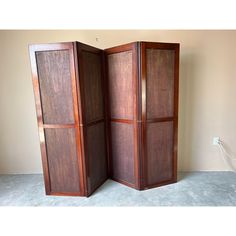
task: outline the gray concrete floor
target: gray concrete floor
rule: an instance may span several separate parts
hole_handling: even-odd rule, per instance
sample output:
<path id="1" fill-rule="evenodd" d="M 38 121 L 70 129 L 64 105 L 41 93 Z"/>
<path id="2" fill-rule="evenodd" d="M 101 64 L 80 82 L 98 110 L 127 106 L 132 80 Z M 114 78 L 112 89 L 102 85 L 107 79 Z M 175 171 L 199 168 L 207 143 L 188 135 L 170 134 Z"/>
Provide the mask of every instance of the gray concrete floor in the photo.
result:
<path id="1" fill-rule="evenodd" d="M 90 198 L 83 197 L 64 197 L 46 196 L 44 192 L 44 185 L 42 175 L 0 175 L 0 206 L 236 206 L 236 173 L 230 172 L 186 172 L 178 174 L 178 183 L 143 191 L 138 191 L 110 180 L 106 181 Z"/>

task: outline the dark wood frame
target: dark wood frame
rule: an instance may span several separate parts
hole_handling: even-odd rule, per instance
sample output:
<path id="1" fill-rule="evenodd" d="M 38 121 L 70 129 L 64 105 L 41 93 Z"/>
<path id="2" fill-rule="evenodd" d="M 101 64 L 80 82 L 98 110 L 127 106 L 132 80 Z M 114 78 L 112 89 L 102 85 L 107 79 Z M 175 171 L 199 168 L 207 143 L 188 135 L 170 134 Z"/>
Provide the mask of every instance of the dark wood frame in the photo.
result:
<path id="1" fill-rule="evenodd" d="M 83 111 L 85 107 L 83 89 L 83 77 L 82 68 L 79 68 L 79 59 L 82 63 L 83 58 L 80 54 L 83 50 L 100 53 L 103 58 L 103 51 L 87 45 L 77 42 L 70 42 L 68 43 L 60 43 L 44 44 L 30 45 L 29 48 L 32 73 L 32 79 L 34 91 L 36 109 L 38 125 L 40 144 L 45 186 L 46 195 L 71 196 L 90 196 L 96 189 L 96 188 L 89 191 L 87 178 L 88 168 L 86 161 L 87 148 L 86 139 L 86 127 L 96 124 L 100 122 L 104 122 L 105 131 L 106 133 L 105 111 L 104 107 L 104 118 L 96 120 L 90 122 L 86 122 Z M 74 124 L 44 124 L 43 117 L 40 89 L 36 59 L 36 52 L 45 51 L 53 51 L 56 50 L 68 50 L 70 57 L 70 67 L 72 88 L 72 92 L 74 116 Z M 55 192 L 51 191 L 51 185 L 48 165 L 47 152 L 44 129 L 54 128 L 75 128 L 75 135 L 77 154 L 78 160 L 80 192 Z M 97 187 L 97 188 L 107 180 L 108 175 Z M 104 94 L 104 82 L 103 81 L 102 88 Z M 104 80 L 104 71 L 102 71 L 102 77 Z"/>
<path id="2" fill-rule="evenodd" d="M 164 185 L 174 183 L 177 181 L 177 156 L 178 134 L 178 101 L 179 79 L 179 43 L 167 43 L 145 42 L 141 42 L 140 45 L 141 48 L 140 53 L 140 57 L 141 61 L 140 66 L 140 72 L 142 84 L 142 103 L 141 101 L 142 107 L 142 135 L 141 133 L 142 139 L 142 177 L 141 177 L 144 181 L 141 189 L 147 189 Z M 152 119 L 147 120 L 146 113 L 146 82 L 147 78 L 146 69 L 146 49 L 158 49 L 175 50 L 175 57 L 174 80 L 174 117 L 167 117 Z M 146 134 L 147 130 L 146 125 L 147 123 L 164 122 L 166 121 L 173 121 L 173 161 L 172 174 L 172 178 L 169 180 L 154 184 L 150 185 L 146 184 L 147 178 L 147 145 L 146 141 L 147 139 Z"/>
<path id="3" fill-rule="evenodd" d="M 35 100 L 37 117 L 40 143 L 42 160 L 44 177 L 46 194 L 49 195 L 63 195 L 84 196 L 86 195 L 85 188 L 85 177 L 83 169 L 84 163 L 84 156 L 80 154 L 81 146 L 81 139 L 80 134 L 81 132 L 80 127 L 80 123 L 78 111 L 78 100 L 77 96 L 76 79 L 76 75 L 74 57 L 75 59 L 74 51 L 74 47 L 73 43 L 59 43 L 55 44 L 45 44 L 31 45 L 29 46 L 31 63 L 32 73 L 32 79 L 33 83 Z M 38 75 L 36 59 L 35 53 L 41 51 L 51 51 L 53 50 L 69 50 L 70 60 L 71 81 L 72 85 L 73 108 L 74 112 L 74 124 L 53 125 L 45 124 L 43 122 L 42 108 L 41 101 L 41 96 L 40 92 Z M 45 140 L 45 135 L 44 128 L 68 128 L 72 126 L 75 130 L 75 139 L 76 137 L 78 163 L 80 171 L 79 170 L 80 182 L 80 192 L 69 193 L 67 192 L 51 192 L 51 186 L 48 165 L 47 154 L 47 150 Z"/>
<path id="4" fill-rule="evenodd" d="M 105 50 L 106 59 L 105 63 L 107 67 L 107 56 L 111 54 L 133 50 L 133 84 L 134 106 L 134 120 L 118 119 L 110 118 L 109 105 L 109 97 L 112 96 L 109 92 L 108 85 L 109 81 L 106 77 L 107 101 L 107 112 L 108 110 L 107 120 L 109 124 L 108 127 L 109 152 L 110 170 L 111 168 L 112 155 L 111 152 L 111 130 L 110 125 L 111 121 L 123 123 L 134 124 L 134 136 L 135 144 L 134 148 L 135 152 L 135 176 L 136 180 L 134 185 L 115 178 L 112 175 L 112 170 L 110 173 L 111 178 L 116 181 L 139 190 L 142 190 L 177 182 L 177 150 L 178 128 L 178 95 L 179 73 L 179 44 L 175 43 L 137 42 L 136 42 L 110 48 Z M 147 120 L 146 115 L 146 82 L 147 78 L 146 69 L 146 49 L 150 48 L 159 49 L 175 50 L 174 94 L 174 117 L 166 117 Z M 160 122 L 164 122 L 166 121 L 173 121 L 173 134 L 173 169 L 172 171 L 173 175 L 170 180 L 150 185 L 147 184 L 147 145 L 146 141 L 147 123 Z M 106 68 L 106 76 L 108 76 L 108 68 Z"/>
<path id="5" fill-rule="evenodd" d="M 178 95 L 179 73 L 179 44 L 171 43 L 141 42 L 136 42 L 110 48 L 103 51 L 99 49 L 77 42 L 72 42 L 68 43 L 60 43 L 46 44 L 30 45 L 30 56 L 32 71 L 32 76 L 37 116 L 39 135 L 44 176 L 46 195 L 90 196 L 96 188 L 89 191 L 87 175 L 89 173 L 88 164 L 86 158 L 88 150 L 86 141 L 87 127 L 104 122 L 104 126 L 108 174 L 106 178 L 96 187 L 98 187 L 106 181 L 108 177 L 116 181 L 138 190 L 142 190 L 167 184 L 173 183 L 177 181 L 177 153 L 178 131 Z M 35 52 L 44 51 L 49 51 L 51 50 L 69 50 L 73 102 L 74 118 L 74 124 L 45 124 L 43 121 L 41 98 Z M 146 50 L 151 48 L 173 50 L 175 51 L 174 88 L 174 113 L 173 117 L 167 117 L 147 119 L 146 102 L 146 84 L 147 80 L 146 63 Z M 74 128 L 76 136 L 76 143 L 79 171 L 79 178 L 80 192 L 55 192 L 51 191 L 51 187 L 45 139 L 45 129 L 56 129 L 59 128 Z M 120 119 L 111 117 L 109 98 L 113 94 L 109 94 L 108 65 L 107 60 L 107 56 L 114 53 L 124 52 L 127 51 L 132 51 L 132 65 L 133 115 L 133 119 Z M 169 180 L 149 185 L 147 183 L 147 123 L 164 122 L 167 121 L 173 121 L 173 153 L 172 178 Z M 104 98 L 104 117 L 87 122 L 84 114 L 85 104 L 84 97 L 83 74 L 83 68 L 79 67 L 83 60 L 82 51 L 86 51 L 99 54 L 102 59 L 102 87 Z M 131 184 L 119 179 L 113 177 L 112 169 L 111 122 L 133 124 L 134 149 L 134 167 L 135 183 Z"/>
<path id="6" fill-rule="evenodd" d="M 76 63 L 74 64 L 78 65 L 78 69 L 76 71 L 78 80 L 77 87 L 78 91 L 80 91 L 78 98 L 79 106 L 78 105 L 79 110 L 79 114 L 81 118 L 81 123 L 80 121 L 81 130 L 82 150 L 84 158 L 84 169 L 85 169 L 84 173 L 89 174 L 88 155 L 88 149 L 86 140 L 87 134 L 87 127 L 100 123 L 104 122 L 104 126 L 105 138 L 106 136 L 106 123 L 105 96 L 104 77 L 105 77 L 103 69 L 103 67 L 101 72 L 102 84 L 103 101 L 104 105 L 103 114 L 103 118 L 101 118 L 91 121 L 87 121 L 83 111 L 84 111 L 85 107 L 84 93 L 84 86 L 83 67 L 79 65 L 83 64 L 83 59 L 82 52 L 87 52 L 97 54 L 101 56 L 103 63 L 103 51 L 94 47 L 78 42 L 74 42 L 74 46 L 76 54 L 75 59 L 76 59 Z M 87 178 L 85 178 L 86 182 L 86 196 L 90 196 L 95 190 L 107 180 L 108 176 L 108 174 L 105 179 L 104 178 L 96 188 L 89 191 Z M 108 155 L 106 152 L 106 159 Z M 106 144 L 107 140 L 105 140 L 105 145 Z"/>
<path id="7" fill-rule="evenodd" d="M 109 168 L 110 178 L 118 182 L 137 189 L 140 190 L 140 175 L 139 152 L 138 123 L 138 118 L 139 110 L 138 101 L 139 93 L 138 86 L 139 88 L 138 79 L 138 43 L 131 43 L 111 48 L 105 50 L 106 59 L 105 63 L 106 65 L 106 76 L 108 75 L 107 60 L 107 56 L 114 53 L 126 52 L 127 51 L 132 51 L 132 57 L 133 61 L 132 68 L 133 68 L 132 75 L 133 83 L 132 81 L 133 87 L 132 89 L 133 91 L 134 100 L 133 105 L 133 120 L 129 119 L 123 119 L 111 118 L 110 110 L 109 97 L 113 95 L 109 93 L 109 81 L 107 77 L 106 77 L 107 101 L 108 132 L 109 148 Z M 112 167 L 111 136 L 111 122 L 124 123 L 129 124 L 133 124 L 134 130 L 133 128 L 134 142 L 134 166 L 135 184 L 128 183 L 122 180 L 114 178 L 112 172 Z"/>

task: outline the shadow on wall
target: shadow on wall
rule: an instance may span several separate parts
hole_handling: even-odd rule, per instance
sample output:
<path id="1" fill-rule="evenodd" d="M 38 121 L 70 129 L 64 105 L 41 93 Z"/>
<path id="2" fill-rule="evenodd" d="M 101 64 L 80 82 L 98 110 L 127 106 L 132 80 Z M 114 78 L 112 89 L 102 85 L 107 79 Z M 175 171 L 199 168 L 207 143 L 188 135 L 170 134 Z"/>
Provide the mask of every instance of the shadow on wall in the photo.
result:
<path id="1" fill-rule="evenodd" d="M 193 163 L 193 158 L 194 132 L 194 123 L 197 122 L 196 117 L 196 105 L 195 107 L 197 96 L 196 86 L 196 82 L 198 78 L 197 72 L 199 67 L 199 61 L 197 55 L 193 53 L 184 53 L 184 52 L 180 54 L 180 67 L 179 90 L 179 129 L 178 138 L 179 136 L 178 143 L 178 171 L 189 171 Z"/>

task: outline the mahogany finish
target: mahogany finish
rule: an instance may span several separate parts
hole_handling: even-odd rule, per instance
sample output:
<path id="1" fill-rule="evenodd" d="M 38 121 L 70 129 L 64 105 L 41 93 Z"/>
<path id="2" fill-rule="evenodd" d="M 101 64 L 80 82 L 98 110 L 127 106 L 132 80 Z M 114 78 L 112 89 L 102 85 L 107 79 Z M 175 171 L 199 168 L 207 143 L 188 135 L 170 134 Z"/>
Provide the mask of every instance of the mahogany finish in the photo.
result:
<path id="1" fill-rule="evenodd" d="M 86 139 L 87 147 L 88 170 L 87 174 L 89 179 L 88 184 L 88 192 L 92 192 L 99 186 L 107 179 L 107 169 L 106 150 L 105 133 L 104 131 L 105 127 L 104 122 L 91 126 L 89 126 L 86 133 L 87 135 Z"/>
<path id="2" fill-rule="evenodd" d="M 111 178 L 119 182 L 138 189 L 140 184 L 139 174 L 138 139 L 137 133 L 138 125 L 137 121 L 138 119 L 137 93 L 138 83 L 137 79 L 138 71 L 138 60 L 137 62 L 138 48 L 137 43 L 132 43 L 105 50 L 106 60 L 107 88 L 108 112 L 109 152 L 110 174 Z"/>
<path id="3" fill-rule="evenodd" d="M 144 189 L 159 186 L 166 184 L 177 182 L 177 145 L 178 109 L 179 63 L 179 44 L 167 43 L 155 43 L 145 42 L 141 43 L 142 65 L 142 76 L 146 89 L 143 104 L 145 104 L 145 110 L 142 111 L 143 115 L 142 119 L 143 125 L 143 138 L 142 136 L 144 162 L 142 167 L 145 180 L 144 185 Z M 161 148 L 157 149 L 158 142 L 162 144 Z M 169 128 L 165 127 L 169 122 Z"/>
<path id="4" fill-rule="evenodd" d="M 105 113 L 104 83 L 103 58 L 103 51 L 87 45 L 77 42 L 77 47 L 79 70 L 79 78 L 80 92 L 81 106 L 80 106 L 82 129 L 83 134 L 82 138 L 83 148 L 83 154 L 85 156 L 88 196 L 97 188 L 108 178 L 106 140 Z"/>
<path id="5" fill-rule="evenodd" d="M 111 178 L 119 182 L 140 190 L 171 183 L 176 182 L 177 176 L 177 142 L 178 108 L 178 88 L 179 44 L 160 43 L 148 42 L 139 42 L 115 47 L 105 50 L 106 57 L 107 75 L 108 110 L 109 134 L 109 158 L 111 165 Z"/>
<path id="6" fill-rule="evenodd" d="M 133 108 L 134 104 L 133 99 L 133 89 L 132 66 L 132 52 L 131 50 L 122 52 L 117 53 L 109 54 L 107 59 L 108 63 L 108 78 L 112 78 L 109 84 L 109 90 L 111 95 L 109 99 L 110 101 L 110 116 L 113 120 L 114 118 L 119 119 L 133 119 L 134 114 L 133 113 Z"/>
<path id="7" fill-rule="evenodd" d="M 134 130 L 133 125 L 123 123 L 115 122 L 111 122 L 111 144 L 112 148 L 111 152 L 112 158 L 112 170 L 113 175 L 112 176 L 114 179 L 129 183 L 133 185 L 135 185 L 135 180 L 134 157 Z"/>
<path id="8" fill-rule="evenodd" d="M 103 51 L 77 42 L 70 43 L 30 45 L 30 54 L 32 70 L 32 75 L 37 115 L 45 184 L 46 194 L 53 195 L 88 196 L 107 179 L 107 161 L 104 104 L 103 61 Z"/>
<path id="9" fill-rule="evenodd" d="M 77 154 L 75 138 L 75 131 L 73 128 L 67 129 L 69 128 L 59 128 L 55 129 L 45 129 L 46 145 L 48 162 L 50 182 L 51 183 L 50 187 L 52 192 L 80 192 L 79 179 L 79 170 L 77 160 Z"/>
<path id="10" fill-rule="evenodd" d="M 147 125 L 147 132 L 146 136 L 147 140 L 147 177 L 146 184 L 149 185 L 155 184 L 163 181 L 167 181 L 172 179 L 173 160 L 172 161 L 173 155 L 173 122 L 154 122 L 156 123 L 151 123 Z"/>
<path id="11" fill-rule="evenodd" d="M 178 96 L 179 70 L 179 44 L 169 43 L 137 42 L 102 50 L 77 42 L 69 43 L 42 44 L 30 46 L 30 55 L 38 125 L 46 194 L 51 195 L 89 196 L 109 177 L 116 181 L 139 190 L 146 189 L 176 182 L 177 178 Z"/>
<path id="12" fill-rule="evenodd" d="M 70 69 L 69 62 L 69 50 L 56 50 L 54 51 L 42 51 L 36 52 L 36 56 L 38 75 L 39 83 L 40 87 L 41 101 L 42 105 L 43 119 L 44 123 L 49 124 L 57 124 L 74 123 L 73 101 L 72 96 L 72 87 Z M 64 99 L 60 98 L 64 97 Z"/>
<path id="13" fill-rule="evenodd" d="M 174 107 L 173 105 L 174 101 L 173 97 L 174 95 L 174 60 L 175 52 L 174 50 L 152 49 L 146 49 L 146 61 L 147 69 L 146 67 L 147 79 L 147 94 L 146 99 L 147 105 L 146 103 L 147 111 L 147 119 L 159 118 L 166 117 L 173 117 L 173 113 Z"/>
<path id="14" fill-rule="evenodd" d="M 97 53 L 81 50 L 81 54 L 80 56 L 81 60 L 80 63 L 81 67 L 81 71 L 83 71 L 83 75 L 81 75 L 81 79 L 83 80 L 84 98 L 85 104 L 85 117 L 86 123 L 94 121 L 98 119 L 103 119 L 104 117 L 104 109 L 102 89 L 102 67 L 101 50 Z"/>

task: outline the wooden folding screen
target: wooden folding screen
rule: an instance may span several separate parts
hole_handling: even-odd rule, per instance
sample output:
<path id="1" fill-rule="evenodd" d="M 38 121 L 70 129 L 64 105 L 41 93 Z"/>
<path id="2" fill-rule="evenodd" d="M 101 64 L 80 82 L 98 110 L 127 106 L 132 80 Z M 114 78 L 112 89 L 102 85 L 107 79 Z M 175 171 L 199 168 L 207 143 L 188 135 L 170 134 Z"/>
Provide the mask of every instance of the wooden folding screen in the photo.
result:
<path id="1" fill-rule="evenodd" d="M 127 185 L 131 187 L 140 188 L 139 158 L 138 123 L 139 118 L 138 107 L 138 63 L 138 50 L 136 42 L 125 45 L 116 47 L 105 50 L 106 56 L 107 80 L 107 87 L 109 114 L 108 120 L 110 124 L 109 127 L 110 155 L 110 176 L 114 180 Z"/>
<path id="2" fill-rule="evenodd" d="M 111 48 L 104 51 L 78 42 L 66 43 L 31 45 L 30 52 L 34 90 L 43 165 L 46 193 L 53 195 L 69 195 L 88 196 L 109 177 L 114 180 L 140 190 L 176 182 L 177 176 L 177 138 L 178 116 L 178 102 L 179 44 L 142 42 L 137 42 Z"/>
<path id="3" fill-rule="evenodd" d="M 177 176 L 177 136 L 178 114 L 178 79 L 179 57 L 179 44 L 138 42 L 115 47 L 105 50 L 106 57 L 108 105 L 109 109 L 108 117 L 109 125 L 109 152 L 110 160 L 109 165 L 111 178 L 119 182 L 140 190 L 176 182 Z"/>
<path id="4" fill-rule="evenodd" d="M 37 115 L 45 184 L 46 194 L 53 195 L 69 195 L 88 196 L 107 179 L 107 167 L 105 117 L 103 71 L 103 51 L 80 43 L 73 42 L 74 43 L 43 44 L 30 46 L 30 54 Z"/>

